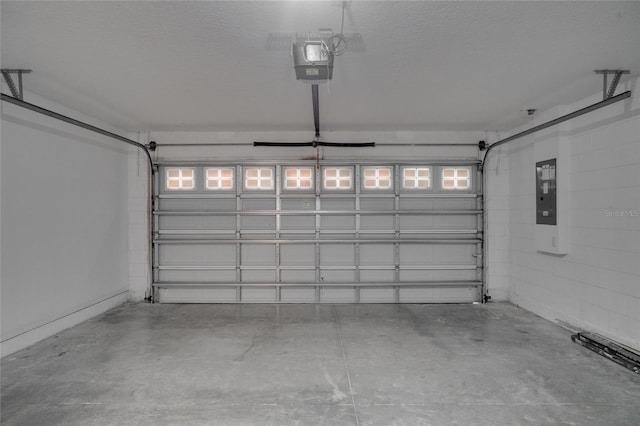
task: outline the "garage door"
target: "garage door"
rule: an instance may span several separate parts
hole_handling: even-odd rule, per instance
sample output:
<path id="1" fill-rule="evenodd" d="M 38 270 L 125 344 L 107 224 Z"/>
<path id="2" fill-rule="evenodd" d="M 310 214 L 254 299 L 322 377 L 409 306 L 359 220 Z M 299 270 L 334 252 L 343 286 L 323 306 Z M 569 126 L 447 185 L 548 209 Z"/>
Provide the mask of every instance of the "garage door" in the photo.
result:
<path id="1" fill-rule="evenodd" d="M 154 213 L 154 301 L 168 303 L 387 303 L 472 302 L 481 300 L 482 208 L 477 163 L 442 162 L 391 163 L 302 162 L 285 163 L 263 162 L 257 163 L 163 164 L 156 175 Z"/>

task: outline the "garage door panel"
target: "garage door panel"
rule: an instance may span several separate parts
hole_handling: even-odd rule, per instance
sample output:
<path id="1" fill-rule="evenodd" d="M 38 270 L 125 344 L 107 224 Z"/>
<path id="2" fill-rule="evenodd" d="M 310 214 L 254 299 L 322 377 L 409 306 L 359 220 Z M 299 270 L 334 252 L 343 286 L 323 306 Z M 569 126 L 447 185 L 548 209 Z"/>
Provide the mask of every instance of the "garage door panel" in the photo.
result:
<path id="1" fill-rule="evenodd" d="M 158 220 L 159 227 L 164 230 L 184 230 L 188 229 L 199 230 L 204 229 L 202 217 L 192 216 L 160 216 Z"/>
<path id="2" fill-rule="evenodd" d="M 193 199 L 183 198 L 161 198 L 158 203 L 159 209 L 165 211 L 175 211 L 179 212 L 190 211 L 201 211 L 222 212 L 226 211 L 231 212 L 236 212 L 236 199 L 234 197 L 229 199 L 223 198 L 210 199 L 198 198 Z"/>
<path id="3" fill-rule="evenodd" d="M 446 230 L 460 231 L 463 230 L 473 232 L 477 227 L 477 218 L 473 215 L 454 215 L 446 216 L 442 215 L 425 217 L 425 215 L 403 215 L 400 220 L 400 230 L 406 232 L 409 230 L 431 230 L 440 234 L 444 234 Z"/>
<path id="4" fill-rule="evenodd" d="M 272 269 L 252 269 L 248 270 L 241 270 L 241 281 L 246 282 L 271 283 L 276 282 L 276 271 Z"/>
<path id="5" fill-rule="evenodd" d="M 435 217 L 431 216 L 419 215 L 403 215 L 400 219 L 400 230 L 404 232 L 410 232 L 414 230 L 426 230 L 434 228 L 433 222 Z"/>
<path id="6" fill-rule="evenodd" d="M 395 219 L 393 215 L 361 215 L 360 222 L 360 229 L 362 232 L 371 231 L 387 231 L 392 233 L 395 229 L 394 220 Z"/>
<path id="7" fill-rule="evenodd" d="M 392 288 L 361 288 L 359 298 L 361 303 L 395 303 L 395 290 Z"/>
<path id="8" fill-rule="evenodd" d="M 281 230 L 304 230 L 315 231 L 315 224 L 316 218 L 314 214 L 300 215 L 285 215 L 287 214 L 281 216 Z M 305 198 L 303 199 L 285 199 L 281 201 L 281 210 L 285 212 L 290 211 L 296 211 L 303 212 L 307 211 L 312 212 L 315 210 L 315 199 L 311 198 Z"/>
<path id="9" fill-rule="evenodd" d="M 351 230 L 355 231 L 355 219 L 353 216 L 341 215 L 335 215 L 333 216 L 327 216 L 321 218 L 321 229 L 326 231 L 333 230 Z"/>
<path id="10" fill-rule="evenodd" d="M 454 244 L 450 245 L 446 244 L 435 244 L 431 245 L 423 244 L 400 244 L 399 250 L 400 254 L 401 264 L 406 265 L 419 265 L 450 264 L 466 264 L 475 263 L 476 245 Z"/>
<path id="11" fill-rule="evenodd" d="M 348 270 L 326 269 L 320 268 L 321 281 L 332 282 L 355 282 L 355 270 L 352 269 Z"/>
<path id="12" fill-rule="evenodd" d="M 435 250 L 435 246 L 433 245 L 412 244 L 406 243 L 401 243 L 399 246 L 399 253 L 402 264 L 417 265 L 428 263 L 432 263 L 433 253 Z"/>
<path id="13" fill-rule="evenodd" d="M 315 245 L 309 244 L 284 244 L 280 246 L 280 264 L 283 266 L 315 266 Z"/>
<path id="14" fill-rule="evenodd" d="M 245 240 L 248 242 L 242 243 L 243 247 L 246 244 L 250 244 L 251 241 L 260 240 L 275 240 L 277 233 L 267 230 L 245 230 L 241 231 L 240 240 Z M 272 243 L 275 244 L 275 242 Z"/>
<path id="15" fill-rule="evenodd" d="M 476 270 L 412 270 L 400 269 L 399 273 L 400 275 L 400 281 L 414 282 L 421 281 L 472 281 L 476 279 Z"/>
<path id="16" fill-rule="evenodd" d="M 285 288 L 287 287 L 281 289 L 281 303 L 314 303 L 316 300 L 316 290 L 313 288 Z"/>
<path id="17" fill-rule="evenodd" d="M 313 270 L 281 270 L 281 282 L 286 283 L 291 283 L 314 282 L 315 278 L 316 273 L 314 268 Z"/>
<path id="18" fill-rule="evenodd" d="M 160 270 L 159 273 L 160 280 L 163 282 L 182 283 L 194 283 L 192 282 L 203 283 L 211 282 L 220 283 L 226 283 L 236 281 L 236 273 L 235 268 L 232 270 Z"/>
<path id="19" fill-rule="evenodd" d="M 270 266 L 274 265 L 276 251 L 275 244 L 257 244 L 243 243 L 241 251 L 241 264 L 244 266 Z"/>
<path id="20" fill-rule="evenodd" d="M 378 265 L 387 266 L 391 266 L 395 265 L 395 246 L 392 244 L 361 244 L 359 248 L 360 252 L 360 266 L 374 266 Z"/>
<path id="21" fill-rule="evenodd" d="M 229 265 L 235 265 L 236 260 L 235 246 L 231 244 L 208 245 L 204 244 L 199 245 L 175 244 L 161 246 L 159 250 L 159 265 L 212 265 L 216 266 Z"/>
<path id="22" fill-rule="evenodd" d="M 467 185 L 466 175 L 441 175 L 442 165 L 370 164 L 333 164 L 323 159 L 322 169 L 309 175 L 309 169 L 317 170 L 315 162 L 281 165 L 271 162 L 265 165 L 173 166 L 170 172 L 161 166 L 156 176 L 154 263 L 154 300 L 163 302 L 276 303 L 336 303 L 459 302 L 480 300 L 481 294 L 478 265 L 481 253 L 478 225 L 482 223 L 476 193 L 445 181 L 445 177 L 460 179 Z M 206 168 L 234 168 L 238 173 L 210 177 L 211 185 L 205 190 Z M 182 167 L 194 170 L 196 185 L 182 184 L 183 171 L 175 172 Z M 269 169 L 271 173 L 254 172 L 249 183 L 243 173 L 247 169 Z M 222 179 L 232 180 L 232 187 L 222 185 Z M 309 189 L 309 177 L 315 180 Z"/>
<path id="23" fill-rule="evenodd" d="M 373 231 L 388 230 L 393 231 L 395 228 L 394 215 L 382 215 L 376 214 L 372 215 L 368 214 L 362 214 L 360 218 L 360 229 L 363 231 Z M 395 203 L 393 196 L 389 198 L 365 198 L 360 201 L 360 210 L 367 212 L 372 212 L 393 211 Z"/>
<path id="24" fill-rule="evenodd" d="M 241 301 L 244 303 L 272 303 L 277 301 L 276 293 L 276 289 L 274 285 L 274 287 L 262 288 L 258 288 L 246 287 L 242 289 L 241 296 Z"/>
<path id="25" fill-rule="evenodd" d="M 466 197 L 462 198 L 430 198 L 426 199 L 414 198 L 400 198 L 400 209 L 403 210 L 460 210 L 475 210 L 477 201 L 476 201 L 475 197 Z"/>
<path id="26" fill-rule="evenodd" d="M 285 216 L 287 215 L 281 217 L 281 230 L 285 232 L 288 230 L 304 230 L 315 231 L 315 216 Z"/>
<path id="27" fill-rule="evenodd" d="M 434 216 L 432 224 L 434 228 L 473 230 L 475 230 L 477 226 L 477 218 L 473 215 L 457 215 L 455 216 Z"/>
<path id="28" fill-rule="evenodd" d="M 241 229 L 246 230 L 276 230 L 276 216 L 275 215 L 241 215 Z M 256 212 L 265 211 L 274 211 L 276 208 L 276 203 L 275 199 L 244 199 L 242 202 L 242 209 L 245 211 L 252 211 Z"/>
<path id="29" fill-rule="evenodd" d="M 235 215 L 220 215 L 218 216 L 207 216 L 203 217 L 203 229 L 208 230 L 236 231 L 236 220 L 237 220 Z"/>
<path id="30" fill-rule="evenodd" d="M 172 288 L 168 289 L 164 288 L 160 288 L 158 298 L 159 302 L 164 303 L 234 303 L 237 301 L 236 290 L 232 288 L 192 288 L 186 287 L 184 288 Z"/>
<path id="31" fill-rule="evenodd" d="M 337 215 L 326 215 L 321 217 L 320 223 L 323 230 L 355 230 L 355 217 L 353 214 Z M 334 211 L 338 212 L 347 211 L 353 211 L 355 208 L 355 199 L 331 199 L 323 198 L 321 201 L 321 210 L 326 211 Z"/>
<path id="32" fill-rule="evenodd" d="M 402 211 L 430 210 L 434 210 L 434 205 L 437 200 L 429 198 L 426 199 L 422 198 L 402 198 L 401 196 L 399 206 Z"/>
<path id="33" fill-rule="evenodd" d="M 323 266 L 350 265 L 355 265 L 355 248 L 353 244 L 331 244 L 327 243 L 320 246 L 320 265 Z"/>
<path id="34" fill-rule="evenodd" d="M 432 205 L 432 208 L 438 210 L 472 210 L 476 209 L 476 205 L 477 201 L 475 197 L 468 197 L 466 198 L 452 198 L 436 199 Z"/>
<path id="35" fill-rule="evenodd" d="M 477 248 L 475 245 L 455 244 L 452 245 L 442 244 L 437 247 L 437 249 L 432 251 L 432 261 L 436 264 L 468 264 L 470 263 L 475 264 L 476 260 L 474 256 L 476 254 Z"/>
<path id="36" fill-rule="evenodd" d="M 249 217 L 243 217 L 241 221 L 241 226 L 243 231 L 276 231 L 276 219 L 275 215 L 273 216 Z"/>
<path id="37" fill-rule="evenodd" d="M 196 231 L 200 230 L 209 231 L 235 231 L 236 227 L 236 215 L 226 215 L 222 216 L 162 216 L 158 218 L 158 223 L 161 230 L 191 230 Z"/>
<path id="38" fill-rule="evenodd" d="M 351 288 L 322 288 L 320 292 L 320 301 L 326 303 L 356 303 L 356 294 L 355 289 Z"/>
<path id="39" fill-rule="evenodd" d="M 395 196 L 391 195 L 387 198 L 362 198 L 360 201 L 360 206 L 361 210 L 368 211 L 385 211 L 394 210 L 395 200 Z"/>
<path id="40" fill-rule="evenodd" d="M 399 303 L 470 303 L 475 301 L 477 297 L 475 288 L 458 288 L 454 287 L 448 288 L 417 288 L 409 287 L 399 289 Z"/>
<path id="41" fill-rule="evenodd" d="M 369 282 L 373 283 L 382 282 L 394 282 L 395 270 L 390 270 L 382 269 L 378 270 L 370 269 L 365 270 L 360 270 L 360 281 L 365 283 Z"/>

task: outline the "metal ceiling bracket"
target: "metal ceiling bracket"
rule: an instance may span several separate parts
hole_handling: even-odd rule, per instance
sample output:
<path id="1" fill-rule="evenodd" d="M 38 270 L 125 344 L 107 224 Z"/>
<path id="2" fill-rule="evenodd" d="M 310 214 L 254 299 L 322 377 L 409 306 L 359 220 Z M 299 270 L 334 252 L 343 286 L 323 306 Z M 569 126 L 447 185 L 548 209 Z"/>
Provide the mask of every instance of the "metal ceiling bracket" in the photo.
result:
<path id="1" fill-rule="evenodd" d="M 603 100 L 611 98 L 614 94 L 618 84 L 623 74 L 630 74 L 630 70 L 612 70 L 605 69 L 601 70 L 595 70 L 594 72 L 597 74 L 603 74 Z M 613 74 L 613 78 L 610 84 L 608 84 L 608 76 Z"/>
<path id="2" fill-rule="evenodd" d="M 33 70 L 23 69 L 2 69 L 1 72 L 8 86 L 11 91 L 13 97 L 23 101 L 23 92 L 22 75 L 31 73 Z M 18 88 L 12 78 L 11 74 L 17 74 L 18 80 Z"/>

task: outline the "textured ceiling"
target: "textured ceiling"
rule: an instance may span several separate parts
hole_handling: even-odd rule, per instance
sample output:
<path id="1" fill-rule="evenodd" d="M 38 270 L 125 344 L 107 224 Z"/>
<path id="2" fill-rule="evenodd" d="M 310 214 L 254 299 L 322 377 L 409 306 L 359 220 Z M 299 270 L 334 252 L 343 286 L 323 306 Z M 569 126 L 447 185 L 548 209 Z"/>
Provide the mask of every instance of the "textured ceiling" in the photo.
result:
<path id="1" fill-rule="evenodd" d="M 1 1 L 1 59 L 3 68 L 31 68 L 34 73 L 25 77 L 25 89 L 109 122 L 126 130 L 313 130 L 310 85 L 296 81 L 289 46 L 273 43 L 273 33 L 304 33 L 328 27 L 339 31 L 342 8 L 338 1 L 130 2 L 69 2 Z M 519 110 L 571 102 L 600 90 L 602 80 L 591 71 L 602 68 L 630 68 L 633 77 L 640 72 L 640 2 L 528 2 L 425 2 L 349 1 L 346 8 L 344 32 L 361 34 L 361 42 L 336 59 L 333 81 L 320 87 L 321 122 L 323 130 L 495 130 L 513 127 L 527 119 Z"/>

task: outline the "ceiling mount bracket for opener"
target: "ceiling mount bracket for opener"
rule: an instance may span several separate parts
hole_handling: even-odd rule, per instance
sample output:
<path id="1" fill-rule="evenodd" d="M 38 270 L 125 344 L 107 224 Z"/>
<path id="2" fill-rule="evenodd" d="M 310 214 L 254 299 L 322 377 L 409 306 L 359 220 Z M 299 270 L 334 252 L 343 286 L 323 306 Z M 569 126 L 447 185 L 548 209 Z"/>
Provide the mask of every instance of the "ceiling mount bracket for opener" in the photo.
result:
<path id="1" fill-rule="evenodd" d="M 22 75 L 31 73 L 33 70 L 23 69 L 1 69 L 0 71 L 4 78 L 11 91 L 13 97 L 23 101 L 23 92 Z M 17 74 L 18 78 L 18 88 L 12 78 L 11 74 Z"/>
<path id="2" fill-rule="evenodd" d="M 611 98 L 614 94 L 618 84 L 623 74 L 630 74 L 630 70 L 614 70 L 605 69 L 601 70 L 595 70 L 594 73 L 603 75 L 603 100 Z M 608 76 L 613 74 L 613 78 L 609 86 L 608 82 Z"/>

